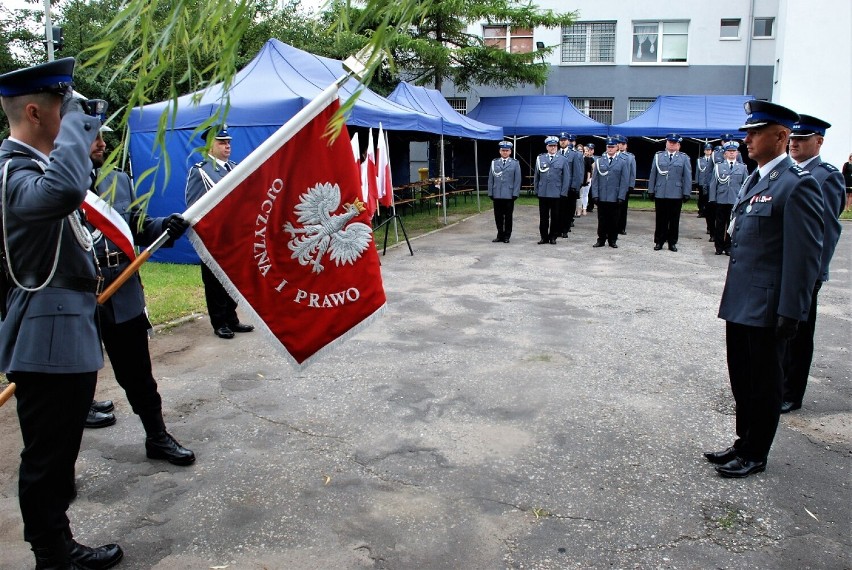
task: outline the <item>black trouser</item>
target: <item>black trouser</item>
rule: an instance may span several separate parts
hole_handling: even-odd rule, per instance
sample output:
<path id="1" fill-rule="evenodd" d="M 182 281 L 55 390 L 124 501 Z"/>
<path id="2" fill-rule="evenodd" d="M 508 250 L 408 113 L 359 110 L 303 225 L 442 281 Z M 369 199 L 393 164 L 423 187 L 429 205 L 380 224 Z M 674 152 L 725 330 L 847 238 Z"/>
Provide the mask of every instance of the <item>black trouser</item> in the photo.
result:
<path id="1" fill-rule="evenodd" d="M 703 215 L 706 216 L 707 212 L 706 208 L 709 201 L 709 192 L 707 188 L 698 186 L 699 195 L 697 203 L 699 215 Z"/>
<path id="2" fill-rule="evenodd" d="M 618 236 L 618 228 L 620 208 L 620 204 L 613 202 L 607 202 L 597 201 L 598 213 L 598 224 L 597 233 L 599 242 L 607 241 L 611 244 L 616 244 Z"/>
<path id="3" fill-rule="evenodd" d="M 513 221 L 514 199 L 493 199 L 494 214 L 497 231 L 497 239 L 510 239 L 513 227 Z"/>
<path id="4" fill-rule="evenodd" d="M 716 203 L 714 208 L 715 226 L 713 235 L 715 244 L 715 248 L 717 252 L 729 251 L 731 246 L 731 241 L 730 237 L 727 233 L 731 212 L 733 208 L 733 204 L 724 204 Z"/>
<path id="5" fill-rule="evenodd" d="M 559 211 L 560 198 L 555 198 L 539 197 L 540 227 L 539 225 L 541 240 L 555 240 L 560 234 Z"/>
<path id="6" fill-rule="evenodd" d="M 569 233 L 574 220 L 578 194 L 569 191 L 568 195 L 559 198 L 559 220 L 560 234 Z"/>
<path id="7" fill-rule="evenodd" d="M 152 371 L 148 342 L 148 331 L 150 324 L 144 313 L 126 322 L 118 324 L 101 321 L 101 332 L 104 346 L 108 355 L 117 382 L 124 390 L 134 413 L 140 417 L 147 435 L 152 436 L 166 430 L 162 415 L 162 403 Z"/>
<path id="8" fill-rule="evenodd" d="M 679 222 L 682 205 L 682 199 L 671 199 L 655 198 L 656 223 L 654 239 L 654 243 L 661 244 L 666 242 L 670 245 L 676 245 L 678 240 L 679 230 Z"/>
<path id="9" fill-rule="evenodd" d="M 618 217 L 618 228 L 617 226 L 618 233 L 626 233 L 626 229 L 628 209 L 629 190 L 625 196 L 624 201 L 619 204 Z"/>
<path id="10" fill-rule="evenodd" d="M 784 362 L 784 370 L 783 401 L 801 404 L 806 390 L 808 376 L 813 357 L 814 337 L 817 312 L 817 298 L 823 282 L 818 280 L 815 284 L 812 294 L 812 300 L 807 321 L 800 321 L 796 335 L 789 343 Z"/>
<path id="11" fill-rule="evenodd" d="M 755 327 L 726 322 L 726 337 L 727 357 L 731 387 L 736 406 L 736 433 L 738 438 L 734 445 L 742 459 L 760 461 L 766 460 L 778 425 L 782 396 L 782 362 L 788 341 L 776 339 L 774 327 Z"/>
<path id="12" fill-rule="evenodd" d="M 707 234 L 711 236 L 715 241 L 716 213 L 716 202 L 708 202 L 705 207 L 705 221 L 707 230 Z M 726 229 L 727 227 L 727 220 L 725 224 Z"/>
<path id="13" fill-rule="evenodd" d="M 201 265 L 201 275 L 205 290 L 205 295 L 206 303 L 212 326 L 214 331 L 225 326 L 236 325 L 239 321 L 236 312 L 237 303 L 233 300 L 213 273 L 203 262 Z"/>
<path id="14" fill-rule="evenodd" d="M 24 526 L 24 539 L 35 547 L 52 547 L 72 535 L 66 513 L 71 495 L 69 486 L 74 478 L 74 467 L 79 451 L 85 422 L 95 391 L 97 371 L 71 374 L 53 374 L 26 372 L 8 373 L 9 380 L 16 383 L 17 410 L 24 447 L 21 456 L 19 475 L 19 500 Z"/>

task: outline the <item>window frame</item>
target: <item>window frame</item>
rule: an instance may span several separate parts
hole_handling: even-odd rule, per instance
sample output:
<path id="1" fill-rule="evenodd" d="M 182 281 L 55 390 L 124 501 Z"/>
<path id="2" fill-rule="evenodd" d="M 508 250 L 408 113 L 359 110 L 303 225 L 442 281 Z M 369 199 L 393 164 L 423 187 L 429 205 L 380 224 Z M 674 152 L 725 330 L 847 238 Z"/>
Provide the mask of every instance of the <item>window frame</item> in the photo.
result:
<path id="1" fill-rule="evenodd" d="M 643 66 L 689 66 L 689 46 L 690 26 L 691 20 L 687 19 L 674 19 L 672 20 L 635 20 L 631 22 L 631 58 L 630 65 Z M 656 56 L 656 61 L 636 61 L 637 53 L 641 51 L 641 45 L 645 43 L 644 39 L 638 48 L 636 44 L 637 36 L 645 35 L 650 37 L 651 33 L 636 33 L 637 26 L 656 26 L 657 30 L 655 40 L 651 42 L 651 49 L 655 50 Z M 686 42 L 683 61 L 663 61 L 662 56 L 665 46 L 665 40 L 667 37 L 671 38 L 677 36 L 685 36 Z M 684 33 L 674 32 L 666 32 L 665 27 L 666 24 L 686 24 L 686 30 Z"/>
<path id="2" fill-rule="evenodd" d="M 534 32 L 534 28 L 520 28 L 514 27 L 509 24 L 482 24 L 482 38 L 486 46 L 499 47 L 488 43 L 488 40 L 497 40 L 503 42 L 502 49 L 509 53 L 532 53 L 535 51 Z M 528 40 L 529 44 L 528 49 L 521 48 L 516 50 L 513 44 L 513 40 Z M 505 32 L 503 36 L 487 35 L 485 30 L 496 30 L 501 28 Z M 530 33 L 515 33 L 516 31 L 528 32 Z"/>
<path id="3" fill-rule="evenodd" d="M 776 17 L 754 17 L 752 21 L 752 25 L 751 34 L 752 39 L 766 40 L 775 39 L 776 25 Z M 766 21 L 770 22 L 771 26 L 771 31 L 769 35 L 765 35 L 757 36 L 756 33 L 755 27 L 758 21 Z"/>
<path id="4" fill-rule="evenodd" d="M 567 65 L 616 65 L 617 33 L 617 20 L 591 20 L 574 22 L 570 27 L 583 26 L 582 34 L 578 31 L 568 32 L 569 26 L 562 26 L 560 37 L 560 64 Z M 575 37 L 583 36 L 583 59 L 578 61 L 566 59 L 566 52 L 570 51 L 571 44 L 565 40 L 568 35 Z M 611 53 L 611 60 L 592 61 L 591 59 L 596 41 L 601 49 L 597 50 L 598 54 L 608 47 Z M 594 26 L 611 26 L 611 31 L 596 30 Z M 606 46 L 600 41 L 608 36 L 611 36 Z"/>
<path id="5" fill-rule="evenodd" d="M 610 125 L 614 124 L 614 98 L 610 97 L 569 97 L 571 103 L 582 113 L 590 118 L 604 124 Z M 601 120 L 591 113 L 608 113 L 608 120 Z M 601 107 L 593 105 L 593 101 L 598 104 L 608 104 L 608 109 L 605 105 Z"/>
<path id="6" fill-rule="evenodd" d="M 457 112 L 462 115 L 466 115 L 467 113 L 468 101 L 466 97 L 445 97 L 445 98 L 452 108 Z"/>
<path id="7" fill-rule="evenodd" d="M 628 112 L 627 121 L 637 117 L 647 111 L 654 103 L 658 99 L 655 97 L 632 97 L 628 99 Z M 634 114 L 633 103 L 638 101 L 649 103 L 640 113 Z"/>
<path id="8" fill-rule="evenodd" d="M 741 40 L 742 18 L 720 18 L 720 35 L 719 39 L 722 41 L 736 41 Z M 723 31 L 726 27 L 724 22 L 736 22 L 736 36 L 726 36 L 722 34 Z M 733 27 L 729 25 L 728 27 Z"/>

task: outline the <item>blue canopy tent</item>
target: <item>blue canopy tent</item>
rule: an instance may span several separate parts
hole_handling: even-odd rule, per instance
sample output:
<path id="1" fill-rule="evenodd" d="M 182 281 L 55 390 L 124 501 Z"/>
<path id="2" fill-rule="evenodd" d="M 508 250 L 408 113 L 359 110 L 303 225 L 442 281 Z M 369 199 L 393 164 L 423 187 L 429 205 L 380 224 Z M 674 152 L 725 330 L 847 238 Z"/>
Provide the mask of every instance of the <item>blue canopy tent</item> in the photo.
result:
<path id="1" fill-rule="evenodd" d="M 165 148 L 171 160 L 171 172 L 167 180 L 163 169 L 139 182 L 137 192 L 140 196 L 154 188 L 149 207 L 150 216 L 161 216 L 185 210 L 184 192 L 186 176 L 190 166 L 203 158 L 194 150 L 204 143 L 198 136 L 193 137 L 193 130 L 225 105 L 225 96 L 230 97 L 226 122 L 232 135 L 232 159 L 239 161 L 244 158 L 310 101 L 344 73 L 342 62 L 310 54 L 271 38 L 252 61 L 236 74 L 233 84 L 226 94 L 219 83 L 201 93 L 199 103 L 193 104 L 191 94 L 178 98 L 174 120 L 169 117 Z M 381 122 L 384 129 L 422 131 L 441 135 L 444 122 L 439 118 L 390 101 L 364 88 L 346 121 L 349 126 L 378 127 Z M 161 157 L 153 148 L 158 123 L 175 108 L 172 102 L 162 102 L 135 109 L 129 118 L 131 167 L 136 176 L 159 164 Z M 180 239 L 172 249 L 160 249 L 152 256 L 154 260 L 182 263 L 195 263 L 199 260 L 187 239 Z M 350 96 L 360 85 L 352 78 L 340 90 L 342 101 Z"/>
<path id="2" fill-rule="evenodd" d="M 439 91 L 413 85 L 402 81 L 387 98 L 407 107 L 432 116 L 440 117 L 442 121 L 442 127 L 440 143 L 440 175 L 442 182 L 443 207 L 445 222 L 447 217 L 446 204 L 444 142 L 444 135 L 474 139 L 474 164 L 478 165 L 477 139 L 500 140 L 504 137 L 503 128 L 479 122 L 455 111 Z M 479 208 L 479 178 L 477 167 L 476 177 L 477 203 Z"/>
<path id="3" fill-rule="evenodd" d="M 468 113 L 468 117 L 490 124 L 502 126 L 505 134 L 514 136 L 525 135 L 552 135 L 564 131 L 568 131 L 578 135 L 606 135 L 609 127 L 586 116 L 575 107 L 567 96 L 532 95 L 528 96 L 482 97 L 477 106 Z"/>
<path id="4" fill-rule="evenodd" d="M 653 138 L 659 138 L 671 133 L 676 133 L 682 136 L 702 140 L 718 138 L 723 133 L 735 132 L 745 121 L 747 116 L 743 106 L 745 102 L 755 98 L 751 96 L 721 95 L 703 96 L 682 96 L 664 95 L 658 97 L 654 103 L 642 114 L 621 124 L 610 126 L 610 133 Z"/>

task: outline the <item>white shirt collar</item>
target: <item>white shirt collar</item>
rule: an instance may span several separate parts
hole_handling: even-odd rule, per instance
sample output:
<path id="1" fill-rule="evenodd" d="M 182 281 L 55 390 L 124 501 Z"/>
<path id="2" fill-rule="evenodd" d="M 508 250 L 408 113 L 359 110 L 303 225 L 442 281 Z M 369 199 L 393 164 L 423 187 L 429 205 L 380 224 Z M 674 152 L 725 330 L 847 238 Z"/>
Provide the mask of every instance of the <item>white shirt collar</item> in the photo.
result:
<path id="1" fill-rule="evenodd" d="M 46 164 L 50 163 L 49 162 L 49 157 L 37 149 L 26 143 L 20 140 L 10 136 L 8 140 L 12 141 L 26 148 L 36 155 L 40 160 Z"/>
<path id="2" fill-rule="evenodd" d="M 758 169 L 758 171 L 760 174 L 760 178 L 764 178 L 766 176 L 781 162 L 788 157 L 786 152 L 782 154 Z"/>
<path id="3" fill-rule="evenodd" d="M 807 169 L 807 167 L 813 160 L 817 158 L 817 156 L 815 156 L 808 159 L 803 162 L 799 163 L 797 163 L 801 168 L 806 169 Z"/>

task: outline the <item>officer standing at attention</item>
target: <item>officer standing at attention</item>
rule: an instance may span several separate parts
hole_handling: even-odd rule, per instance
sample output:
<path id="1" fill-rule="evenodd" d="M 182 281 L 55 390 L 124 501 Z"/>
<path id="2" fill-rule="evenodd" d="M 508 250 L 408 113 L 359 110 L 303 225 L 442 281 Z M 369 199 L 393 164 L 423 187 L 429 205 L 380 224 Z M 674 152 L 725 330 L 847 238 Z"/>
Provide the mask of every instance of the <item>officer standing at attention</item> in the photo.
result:
<path id="1" fill-rule="evenodd" d="M 82 222 L 80 208 L 90 183 L 91 163 L 88 151 L 101 125 L 100 115 L 107 110 L 94 101 L 83 102 L 72 94 L 73 57 L 62 59 L 0 75 L 0 104 L 10 123 L 10 136 L 0 144 L 0 205 L 2 209 L 4 273 L 8 287 L 0 330 L 0 368 L 16 386 L 17 410 L 23 442 L 19 475 L 19 501 L 24 527 L 24 537 L 34 552 L 37 569 L 109 568 L 117 564 L 124 554 L 117 544 L 91 548 L 75 542 L 66 513 L 86 416 L 94 396 L 98 370 L 104 365 L 95 318 L 97 278 L 91 235 Z"/>
<path id="2" fill-rule="evenodd" d="M 790 138 L 790 156 L 801 168 L 810 172 L 820 185 L 823 201 L 824 238 L 819 273 L 812 292 L 812 297 L 808 318 L 801 322 L 795 337 L 790 342 L 784 368 L 785 376 L 781 414 L 801 408 L 813 355 L 813 340 L 817 310 L 817 297 L 823 283 L 829 279 L 829 266 L 842 230 L 839 217 L 843 210 L 845 197 L 844 180 L 839 170 L 831 164 L 823 161 L 819 155 L 826 131 L 832 124 L 815 117 L 802 114 L 798 123 L 794 124 Z"/>
<path id="3" fill-rule="evenodd" d="M 593 247 L 602 247 L 607 240 L 610 247 L 617 248 L 619 213 L 619 208 L 624 201 L 629 188 L 630 174 L 630 168 L 629 161 L 617 156 L 617 139 L 610 137 L 606 143 L 606 154 L 595 161 L 590 192 L 590 201 L 598 206 L 598 217 L 597 240 Z"/>
<path id="4" fill-rule="evenodd" d="M 707 232 L 710 236 L 709 241 L 713 241 L 714 231 L 714 216 L 713 207 L 709 205 L 709 187 L 713 169 L 715 163 L 713 157 L 713 146 L 709 143 L 705 143 L 703 148 L 704 150 L 704 155 L 696 160 L 696 168 L 694 172 L 695 182 L 699 195 L 698 202 L 698 218 L 705 218 L 707 228 Z"/>
<path id="5" fill-rule="evenodd" d="M 231 137 L 225 125 L 206 130 L 202 136 L 206 140 L 210 131 L 216 132 L 208 155 L 205 159 L 193 165 L 189 170 L 185 190 L 186 206 L 191 206 L 236 166 L 235 162 L 229 160 L 231 149 Z M 254 326 L 240 323 L 236 311 L 237 303 L 231 297 L 207 265 L 201 262 L 201 275 L 205 290 L 205 295 L 208 312 L 214 332 L 219 338 L 232 339 L 235 333 L 242 333 L 254 330 Z"/>
<path id="6" fill-rule="evenodd" d="M 519 197 L 522 178 L 521 177 L 520 162 L 510 156 L 514 143 L 507 141 L 501 141 L 498 145 L 500 157 L 493 160 L 490 168 L 488 180 L 488 196 L 493 200 L 495 221 L 497 228 L 497 237 L 491 241 L 509 243 L 513 226 L 513 213 L 515 200 Z"/>
<path id="7" fill-rule="evenodd" d="M 141 280 L 137 271 L 104 303 L 98 305 L 98 315 L 103 343 L 111 363 L 116 381 L 124 390 L 135 414 L 139 416 L 146 433 L 146 455 L 152 459 L 164 459 L 176 465 L 190 465 L 195 459 L 193 452 L 183 447 L 167 432 L 162 413 L 162 401 L 153 375 L 148 343 L 148 331 L 152 328 L 145 310 L 145 302 Z M 164 245 L 169 248 L 186 230 L 188 225 L 178 213 L 164 218 L 150 218 L 135 205 L 136 197 L 130 177 L 122 171 L 112 171 L 95 187 L 100 168 L 103 164 L 106 145 L 100 133 L 89 150 L 93 168 L 90 190 L 112 203 L 112 207 L 126 219 L 136 245 L 147 246 L 154 242 L 165 231 L 172 238 Z M 93 234 L 95 252 L 104 280 L 105 289 L 130 265 L 130 259 L 111 241 L 94 228 L 90 228 Z"/>
<path id="8" fill-rule="evenodd" d="M 584 166 L 582 154 L 574 149 L 575 135 L 564 132 L 559 135 L 559 152 L 567 161 L 568 192 L 560 198 L 560 205 L 559 216 L 561 228 L 560 237 L 567 238 L 567 233 L 571 232 L 571 228 L 574 224 L 574 219 L 577 201 L 580 195 L 580 189 L 583 184 L 583 172 Z"/>
<path id="9" fill-rule="evenodd" d="M 569 167 L 567 161 L 563 155 L 557 153 L 558 139 L 554 136 L 548 136 L 545 140 L 547 152 L 541 154 L 537 157 L 534 172 L 533 186 L 539 199 L 540 225 L 540 239 L 537 244 L 556 244 L 557 239 L 560 235 L 559 205 L 561 196 L 566 196 L 570 182 L 568 172 Z"/>
<path id="10" fill-rule="evenodd" d="M 679 233 L 679 222 L 682 206 L 690 197 L 692 176 L 689 156 L 679 151 L 682 138 L 676 134 L 669 134 L 666 138 L 666 150 L 657 152 L 652 163 L 648 185 L 648 190 L 655 200 L 656 223 L 654 239 L 654 250 L 659 251 L 667 241 L 669 251 L 676 252 Z"/>
<path id="11" fill-rule="evenodd" d="M 736 162 L 736 155 L 738 151 L 739 144 L 734 141 L 725 143 L 725 160 L 714 165 L 709 190 L 709 203 L 715 204 L 713 208 L 716 217 L 714 224 L 715 232 L 714 238 L 716 255 L 730 254 L 731 241 L 727 231 L 732 209 L 737 197 L 739 190 L 749 174 L 746 165 Z"/>
<path id="12" fill-rule="evenodd" d="M 629 169 L 628 192 L 625 196 L 619 207 L 618 232 L 621 235 L 626 235 L 626 229 L 628 210 L 629 193 L 634 190 L 636 181 L 636 163 L 635 156 L 627 150 L 628 146 L 628 140 L 626 136 L 622 135 L 617 135 L 618 149 L 618 157 L 628 161 Z"/>
<path id="13" fill-rule="evenodd" d="M 799 116 L 785 107 L 764 101 L 750 101 L 745 104 L 747 119 L 741 129 L 746 131 L 745 141 L 749 156 L 759 164 L 738 196 L 729 225 L 732 245 L 728 271 L 718 316 L 726 321 L 726 345 L 730 382 L 736 409 L 736 440 L 730 448 L 704 454 L 722 477 L 742 478 L 764 470 L 780 417 L 783 378 L 782 363 L 789 339 L 794 336 L 799 322 L 808 319 L 813 287 L 818 277 L 823 241 L 823 198 L 817 181 L 810 173 L 796 166 L 785 152 L 789 135 Z"/>

